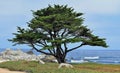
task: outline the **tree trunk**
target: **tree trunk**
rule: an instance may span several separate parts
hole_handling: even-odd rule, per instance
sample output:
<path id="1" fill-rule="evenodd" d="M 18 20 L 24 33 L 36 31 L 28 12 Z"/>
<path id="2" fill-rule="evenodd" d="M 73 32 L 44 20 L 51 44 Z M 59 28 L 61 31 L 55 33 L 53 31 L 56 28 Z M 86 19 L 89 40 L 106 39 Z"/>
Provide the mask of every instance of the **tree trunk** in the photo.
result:
<path id="1" fill-rule="evenodd" d="M 61 46 L 58 45 L 56 51 L 56 56 L 55 56 L 59 64 L 61 63 L 65 63 L 66 61 L 65 62 L 66 53 L 65 53 L 62 51 L 60 50 L 62 49 Z"/>
<path id="2" fill-rule="evenodd" d="M 65 62 L 65 57 L 63 56 L 60 56 L 56 57 L 56 58 L 59 64 L 61 63 L 65 63 L 66 61 Z"/>

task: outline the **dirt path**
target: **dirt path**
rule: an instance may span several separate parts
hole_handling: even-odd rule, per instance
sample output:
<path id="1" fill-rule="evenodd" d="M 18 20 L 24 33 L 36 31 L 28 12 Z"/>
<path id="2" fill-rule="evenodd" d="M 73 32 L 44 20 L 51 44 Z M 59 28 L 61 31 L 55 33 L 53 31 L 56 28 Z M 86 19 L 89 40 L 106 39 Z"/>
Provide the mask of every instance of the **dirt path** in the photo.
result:
<path id="1" fill-rule="evenodd" d="M 7 69 L 0 68 L 0 73 L 24 73 L 26 72 L 15 71 L 11 71 Z"/>

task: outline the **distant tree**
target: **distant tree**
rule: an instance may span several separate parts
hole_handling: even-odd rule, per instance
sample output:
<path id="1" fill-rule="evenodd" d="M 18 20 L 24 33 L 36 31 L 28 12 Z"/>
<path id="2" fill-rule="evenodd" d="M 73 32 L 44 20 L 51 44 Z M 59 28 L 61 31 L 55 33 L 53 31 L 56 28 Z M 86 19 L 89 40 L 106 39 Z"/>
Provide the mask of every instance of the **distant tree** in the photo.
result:
<path id="1" fill-rule="evenodd" d="M 83 25 L 84 18 L 80 17 L 84 14 L 83 13 L 79 13 L 75 12 L 73 8 L 62 5 L 56 5 L 52 6 L 50 5 L 46 8 L 35 11 L 33 11 L 33 15 L 34 17 L 31 21 L 26 24 L 28 24 L 28 28 L 25 29 L 25 28 L 18 27 L 18 29 L 17 33 L 12 33 L 16 36 L 8 41 L 11 41 L 16 44 L 13 45 L 20 44 L 27 44 L 37 51 L 48 55 L 52 55 L 56 58 L 59 63 L 63 63 L 65 62 L 65 58 L 68 52 L 72 51 L 86 45 L 94 46 L 98 46 L 107 47 L 106 43 L 104 38 L 99 38 L 99 37 L 94 35 L 87 27 Z M 77 45 L 72 48 L 71 49 L 68 45 L 72 43 L 78 43 L 78 45 Z M 47 50 L 49 51 L 44 51 Z"/>

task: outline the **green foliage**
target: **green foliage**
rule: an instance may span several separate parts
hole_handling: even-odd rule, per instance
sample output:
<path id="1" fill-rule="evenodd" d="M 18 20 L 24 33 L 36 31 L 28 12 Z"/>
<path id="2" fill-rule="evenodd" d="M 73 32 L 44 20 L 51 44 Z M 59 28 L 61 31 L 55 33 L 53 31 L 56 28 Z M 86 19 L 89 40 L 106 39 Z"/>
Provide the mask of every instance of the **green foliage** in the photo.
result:
<path id="1" fill-rule="evenodd" d="M 18 33 L 14 33 L 15 37 L 10 41 L 17 42 L 19 44 L 29 44 L 29 42 L 36 43 L 37 43 L 42 40 L 46 40 L 50 42 L 62 43 L 65 42 L 69 43 L 80 42 L 84 42 L 88 45 L 96 46 L 98 45 L 106 47 L 106 45 L 105 41 L 102 41 L 106 39 L 101 39 L 96 36 L 93 36 L 91 33 L 90 29 L 89 29 L 85 26 L 82 25 L 83 21 L 83 18 L 80 16 L 84 14 L 82 13 L 78 13 L 74 12 L 74 9 L 72 8 L 68 8 L 66 4 L 66 6 L 60 5 L 62 6 L 58 5 L 54 5 L 54 7 L 53 7 L 49 5 L 48 7 L 40 10 L 37 10 L 35 13 L 33 10 L 33 14 L 34 18 L 28 23 L 29 29 L 25 29 L 18 27 Z M 61 40 L 65 38 L 66 38 L 68 38 L 63 41 Z M 90 40 L 85 40 L 88 39 Z M 60 41 L 59 39 L 60 37 Z M 53 36 L 54 35 L 56 36 Z M 51 39 L 52 38 L 54 39 Z"/>

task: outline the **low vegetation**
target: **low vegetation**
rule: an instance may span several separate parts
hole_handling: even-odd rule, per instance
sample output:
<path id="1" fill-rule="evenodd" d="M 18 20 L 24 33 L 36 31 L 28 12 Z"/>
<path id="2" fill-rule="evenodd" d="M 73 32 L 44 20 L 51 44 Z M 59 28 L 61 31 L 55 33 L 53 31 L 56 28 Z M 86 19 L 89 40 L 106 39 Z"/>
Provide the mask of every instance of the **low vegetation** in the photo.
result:
<path id="1" fill-rule="evenodd" d="M 0 67 L 3 68 L 7 68 L 11 70 L 20 71 L 25 71 L 29 73 L 120 73 L 120 65 L 111 65 L 101 64 L 91 63 L 77 64 L 71 64 L 75 67 L 73 68 L 64 68 L 58 69 L 58 64 L 54 63 L 39 64 L 38 62 L 33 61 L 27 62 L 29 61 L 10 61 L 8 62 L 0 63 Z"/>

